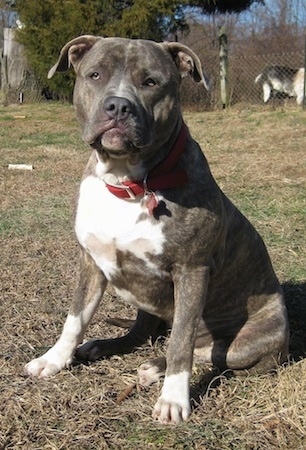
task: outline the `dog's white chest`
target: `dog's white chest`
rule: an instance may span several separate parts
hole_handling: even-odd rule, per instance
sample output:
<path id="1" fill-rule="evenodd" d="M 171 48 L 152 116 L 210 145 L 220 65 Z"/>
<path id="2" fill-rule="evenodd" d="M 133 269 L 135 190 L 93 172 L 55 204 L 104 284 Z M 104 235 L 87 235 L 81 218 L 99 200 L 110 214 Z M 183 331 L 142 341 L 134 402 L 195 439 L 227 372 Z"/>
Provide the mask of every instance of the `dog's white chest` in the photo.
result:
<path id="1" fill-rule="evenodd" d="M 154 223 L 149 216 L 145 218 L 139 218 L 147 210 L 141 205 L 141 201 L 132 201 L 119 199 L 108 191 L 103 181 L 96 177 L 90 175 L 81 182 L 79 200 L 77 209 L 75 229 L 80 244 L 87 249 L 99 267 L 109 280 L 119 272 L 120 268 L 117 258 L 118 252 L 125 253 L 131 253 L 141 260 L 148 266 L 152 265 L 150 256 L 157 255 L 162 253 L 165 239 L 162 228 L 162 222 L 158 221 Z"/>

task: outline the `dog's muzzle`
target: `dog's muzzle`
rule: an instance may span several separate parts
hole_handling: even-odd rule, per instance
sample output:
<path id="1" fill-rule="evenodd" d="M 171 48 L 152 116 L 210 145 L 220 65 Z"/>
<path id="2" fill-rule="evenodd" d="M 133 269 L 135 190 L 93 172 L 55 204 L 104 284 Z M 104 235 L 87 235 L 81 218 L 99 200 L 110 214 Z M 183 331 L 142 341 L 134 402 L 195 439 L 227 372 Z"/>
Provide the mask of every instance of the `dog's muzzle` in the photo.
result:
<path id="1" fill-rule="evenodd" d="M 152 144 L 153 138 L 153 117 L 147 113 L 142 105 L 131 101 L 125 97 L 111 96 L 107 96 L 101 103 L 100 108 L 97 108 L 88 119 L 84 125 L 82 137 L 84 141 L 100 153 L 104 153 L 113 158 L 126 158 L 139 159 L 145 154 Z"/>

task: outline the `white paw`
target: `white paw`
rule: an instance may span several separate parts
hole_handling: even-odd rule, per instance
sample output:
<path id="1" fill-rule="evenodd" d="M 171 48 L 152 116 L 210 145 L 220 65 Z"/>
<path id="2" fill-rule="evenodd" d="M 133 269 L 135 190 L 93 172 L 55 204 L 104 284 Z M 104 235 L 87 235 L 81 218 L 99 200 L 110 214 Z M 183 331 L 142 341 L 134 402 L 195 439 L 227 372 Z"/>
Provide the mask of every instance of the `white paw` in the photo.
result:
<path id="1" fill-rule="evenodd" d="M 31 361 L 27 364 L 26 363 L 25 370 L 26 374 L 31 376 L 40 377 L 38 378 L 48 377 L 55 374 L 61 370 L 61 367 L 53 363 L 51 363 L 46 359 L 44 357 L 40 357 Z"/>
<path id="2" fill-rule="evenodd" d="M 178 424 L 183 420 L 187 420 L 190 413 L 190 404 L 188 400 L 188 402 L 170 401 L 166 400 L 161 396 L 156 403 L 152 414 L 153 418 L 158 420 L 163 424 Z"/>
<path id="3" fill-rule="evenodd" d="M 65 358 L 52 348 L 42 356 L 31 361 L 25 366 L 25 373 L 28 375 L 37 377 L 41 378 L 48 377 L 54 375 L 60 371 L 64 368 L 69 366 L 72 362 L 72 358 Z"/>
<path id="4" fill-rule="evenodd" d="M 179 373 L 166 376 L 164 382 L 162 393 L 155 405 L 152 415 L 154 419 L 158 419 L 161 423 L 166 424 L 170 423 L 173 424 L 177 424 L 183 420 L 187 420 L 190 413 L 189 383 L 190 373 L 187 371 L 183 371 Z"/>

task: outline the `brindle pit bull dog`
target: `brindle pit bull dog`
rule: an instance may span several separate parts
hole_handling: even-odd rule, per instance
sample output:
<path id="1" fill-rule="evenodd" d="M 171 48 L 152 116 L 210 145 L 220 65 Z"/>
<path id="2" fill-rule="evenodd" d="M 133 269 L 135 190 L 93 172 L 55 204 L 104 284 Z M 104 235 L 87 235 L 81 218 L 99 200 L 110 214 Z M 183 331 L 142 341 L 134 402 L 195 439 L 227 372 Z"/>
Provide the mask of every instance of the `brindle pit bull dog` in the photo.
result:
<path id="1" fill-rule="evenodd" d="M 199 59 L 189 48 L 178 43 L 156 43 L 151 41 L 81 36 L 65 44 L 56 65 L 50 70 L 49 75 L 67 70 L 71 63 L 77 75 L 74 92 L 74 103 L 83 138 L 93 149 L 80 186 L 76 212 L 75 231 L 81 247 L 80 264 L 74 298 L 60 338 L 53 347 L 42 356 L 26 365 L 28 375 L 47 377 L 70 365 L 76 352 L 79 359 L 96 360 L 106 355 L 128 352 L 141 345 L 154 333 L 162 320 L 172 326 L 167 350 L 165 378 L 161 394 L 153 410 L 153 416 L 163 423 L 177 423 L 188 418 L 190 411 L 189 384 L 194 355 L 197 360 L 225 369 L 265 372 L 284 360 L 288 351 L 288 321 L 282 291 L 273 269 L 263 241 L 253 227 L 221 191 L 214 180 L 199 145 L 194 141 L 182 119 L 179 101 L 180 78 L 190 74 L 195 81 L 205 83 Z M 108 282 L 112 284 L 120 297 L 139 308 L 136 322 L 126 336 L 115 339 L 89 341 L 81 346 L 86 329 L 101 300 Z M 152 361 L 140 367 L 139 372 L 142 383 L 149 384 L 161 374 L 163 364 Z"/>

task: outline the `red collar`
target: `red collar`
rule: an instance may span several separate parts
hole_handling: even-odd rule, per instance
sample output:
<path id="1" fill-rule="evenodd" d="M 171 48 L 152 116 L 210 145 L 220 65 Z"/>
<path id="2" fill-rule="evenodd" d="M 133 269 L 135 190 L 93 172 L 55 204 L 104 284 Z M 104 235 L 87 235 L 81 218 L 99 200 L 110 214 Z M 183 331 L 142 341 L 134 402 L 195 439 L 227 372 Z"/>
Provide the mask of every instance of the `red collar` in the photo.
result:
<path id="1" fill-rule="evenodd" d="M 153 209 L 159 204 L 153 191 L 172 188 L 184 184 L 188 181 L 187 172 L 183 169 L 172 170 L 180 158 L 185 148 L 187 133 L 187 127 L 183 121 L 180 133 L 171 151 L 166 158 L 156 165 L 147 175 L 143 180 L 129 181 L 125 181 L 118 185 L 114 185 L 106 183 L 106 186 L 111 193 L 120 198 L 125 199 L 134 199 L 138 196 L 144 196 L 147 194 L 154 197 L 153 207 L 147 205 L 152 215 Z"/>

